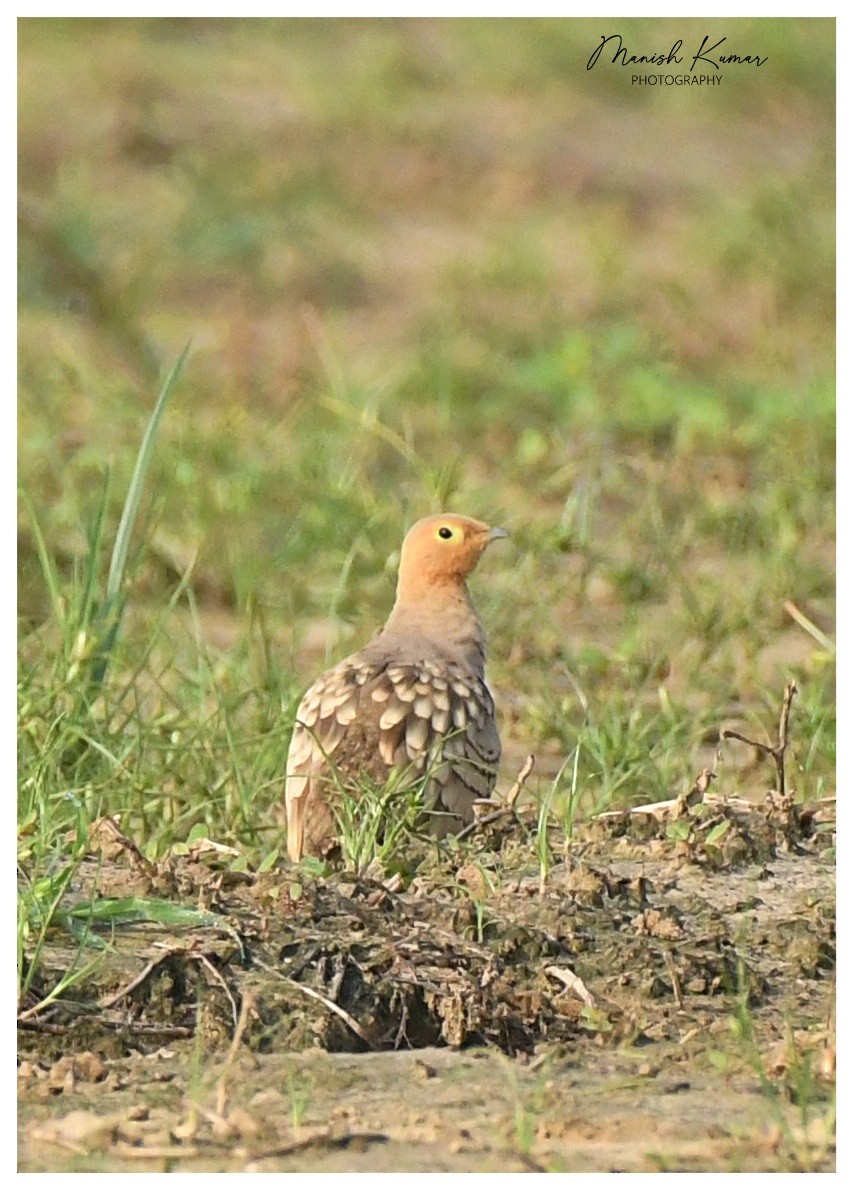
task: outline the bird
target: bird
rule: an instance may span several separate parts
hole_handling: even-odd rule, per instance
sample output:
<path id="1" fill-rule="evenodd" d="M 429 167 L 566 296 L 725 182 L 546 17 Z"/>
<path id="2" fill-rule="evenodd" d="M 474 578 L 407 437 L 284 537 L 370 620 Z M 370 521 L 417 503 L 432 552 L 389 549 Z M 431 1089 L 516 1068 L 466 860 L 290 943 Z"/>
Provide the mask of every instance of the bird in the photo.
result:
<path id="1" fill-rule="evenodd" d="M 387 620 L 365 647 L 349 656 L 314 680 L 298 706 L 286 763 L 285 798 L 288 855 L 295 864 L 305 855 L 327 857 L 336 847 L 335 798 L 342 784 L 354 793 L 365 778 L 382 786 L 393 772 L 423 781 L 424 816 L 434 838 L 457 832 L 474 820 L 474 802 L 491 797 L 501 753 L 493 696 L 485 677 L 486 638 L 466 582 L 489 543 L 509 536 L 508 531 L 468 517 L 447 513 L 419 519 L 405 536 L 401 551 L 395 602 Z"/>

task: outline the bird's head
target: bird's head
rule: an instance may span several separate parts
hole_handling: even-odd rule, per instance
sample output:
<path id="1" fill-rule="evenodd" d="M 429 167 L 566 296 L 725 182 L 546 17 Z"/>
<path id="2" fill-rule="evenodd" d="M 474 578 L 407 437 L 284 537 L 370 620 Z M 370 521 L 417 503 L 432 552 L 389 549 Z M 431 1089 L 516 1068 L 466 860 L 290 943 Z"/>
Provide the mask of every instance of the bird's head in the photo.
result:
<path id="1" fill-rule="evenodd" d="M 453 514 L 442 514 L 421 519 L 411 528 L 403 542 L 399 575 L 399 592 L 414 595 L 424 595 L 433 589 L 437 590 L 459 586 L 474 569 L 482 553 L 491 542 L 509 535 L 505 529 L 492 527 L 480 521 Z"/>

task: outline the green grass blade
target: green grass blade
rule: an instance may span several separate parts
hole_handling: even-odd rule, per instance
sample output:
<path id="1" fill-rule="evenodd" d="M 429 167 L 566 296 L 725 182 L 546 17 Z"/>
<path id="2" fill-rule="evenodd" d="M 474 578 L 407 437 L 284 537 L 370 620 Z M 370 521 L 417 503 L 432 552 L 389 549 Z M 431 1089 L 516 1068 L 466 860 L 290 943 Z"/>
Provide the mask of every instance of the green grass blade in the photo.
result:
<path id="1" fill-rule="evenodd" d="M 173 388 L 184 366 L 190 347 L 188 342 L 165 381 L 148 424 L 139 450 L 124 506 L 112 554 L 106 589 L 106 599 L 109 606 L 120 594 L 131 537 L 139 507 L 145 475 L 149 465 L 158 428 Z"/>
<path id="2" fill-rule="evenodd" d="M 111 470 L 107 468 L 105 474 L 101 497 L 87 534 L 88 552 L 86 562 L 84 584 L 80 602 L 79 621 L 80 626 L 85 628 L 91 623 L 96 606 L 96 595 L 98 574 L 108 508 L 111 482 Z"/>
<path id="3" fill-rule="evenodd" d="M 187 343 L 164 383 L 147 426 L 137 457 L 124 505 L 111 557 L 105 592 L 104 609 L 104 629 L 92 670 L 92 681 L 96 686 L 102 682 L 117 635 L 123 607 L 122 590 L 132 534 L 138 513 L 145 478 L 152 454 L 158 428 L 173 388 L 184 366 L 190 347 Z"/>
<path id="4" fill-rule="evenodd" d="M 105 898 L 72 907 L 57 914 L 55 920 L 60 924 L 66 924 L 76 920 L 86 921 L 91 926 L 117 926 L 148 922 L 173 927 L 215 928 L 226 933 L 236 940 L 242 953 L 243 948 L 239 936 L 226 920 L 219 915 L 161 899 L 151 898 L 129 897 L 125 898 Z"/>
<path id="5" fill-rule="evenodd" d="M 65 614 L 64 603 L 62 599 L 59 580 L 53 560 L 50 555 L 32 502 L 26 492 L 21 489 L 20 497 L 26 509 L 32 528 L 37 552 L 47 588 L 55 618 L 61 628 L 65 622 Z"/>

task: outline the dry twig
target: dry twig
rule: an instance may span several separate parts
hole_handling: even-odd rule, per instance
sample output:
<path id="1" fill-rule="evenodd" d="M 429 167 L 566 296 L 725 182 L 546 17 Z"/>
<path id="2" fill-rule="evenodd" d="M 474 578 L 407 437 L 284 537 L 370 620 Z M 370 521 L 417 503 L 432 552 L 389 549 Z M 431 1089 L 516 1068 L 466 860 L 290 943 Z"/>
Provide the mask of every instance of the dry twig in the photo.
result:
<path id="1" fill-rule="evenodd" d="M 508 807 L 513 808 L 520 794 L 534 767 L 535 762 L 535 758 L 533 754 L 529 754 L 526 759 L 516 779 L 505 800 Z"/>
<path id="2" fill-rule="evenodd" d="M 561 982 L 566 989 L 574 993 L 587 1007 L 595 1007 L 595 1000 L 581 979 L 573 972 L 568 969 L 552 965 L 545 968 L 545 974 L 549 975 Z"/>
<path id="3" fill-rule="evenodd" d="M 126 985 L 118 991 L 110 995 L 100 998 L 98 1002 L 98 1008 L 105 1009 L 112 1007 L 145 983 L 150 976 L 161 966 L 168 961 L 176 954 L 183 953 L 183 948 L 172 948 L 149 962 L 143 970 Z"/>
<path id="4" fill-rule="evenodd" d="M 190 954 L 190 958 L 202 964 L 216 982 L 222 987 L 230 1003 L 235 1032 L 235 1037 L 240 1026 L 240 1018 L 236 1004 L 227 983 L 221 974 L 204 954 L 199 953 L 197 954 Z"/>
<path id="5" fill-rule="evenodd" d="M 316 1000 L 342 1019 L 355 1034 L 373 1051 L 377 1048 L 361 1025 L 338 1004 L 309 987 L 282 974 L 274 968 L 258 958 L 255 959 L 256 964 L 285 983 L 309 997 Z"/>
<path id="6" fill-rule="evenodd" d="M 785 768 L 784 759 L 788 744 L 788 725 L 792 701 L 797 692 L 795 681 L 790 680 L 786 685 L 781 708 L 777 741 L 775 745 L 753 740 L 732 729 L 721 729 L 720 740 L 735 739 L 757 749 L 772 758 L 775 767 L 778 793 L 785 795 Z"/>
<path id="7" fill-rule="evenodd" d="M 364 1144 L 388 1142 L 389 1134 L 378 1132 L 334 1131 L 329 1127 L 321 1127 L 292 1141 L 253 1153 L 251 1161 L 246 1167 L 246 1172 L 257 1172 L 257 1162 L 286 1156 L 317 1147 L 333 1149 L 347 1147 L 356 1139 Z"/>
<path id="8" fill-rule="evenodd" d="M 226 1080 L 236 1055 L 251 1012 L 255 1009 L 256 999 L 252 991 L 246 991 L 243 996 L 239 1017 L 236 1022 L 235 1031 L 226 1058 L 222 1073 L 217 1081 L 217 1113 L 221 1118 L 225 1109 L 227 1094 Z"/>
<path id="9" fill-rule="evenodd" d="M 674 997 L 678 1008 L 682 1009 L 684 1004 L 681 983 L 675 968 L 671 957 L 668 951 L 664 950 L 662 953 L 671 980 Z"/>
<path id="10" fill-rule="evenodd" d="M 791 601 L 786 601 L 783 605 L 785 610 L 798 625 L 802 628 L 830 654 L 834 654 L 836 650 L 835 644 L 828 635 L 824 632 Z"/>
<path id="11" fill-rule="evenodd" d="M 188 1160 L 198 1157 L 202 1151 L 197 1147 L 181 1145 L 135 1145 L 122 1142 L 117 1142 L 109 1147 L 107 1153 L 124 1160 L 132 1159 L 147 1160 L 172 1160 L 181 1159 Z"/>

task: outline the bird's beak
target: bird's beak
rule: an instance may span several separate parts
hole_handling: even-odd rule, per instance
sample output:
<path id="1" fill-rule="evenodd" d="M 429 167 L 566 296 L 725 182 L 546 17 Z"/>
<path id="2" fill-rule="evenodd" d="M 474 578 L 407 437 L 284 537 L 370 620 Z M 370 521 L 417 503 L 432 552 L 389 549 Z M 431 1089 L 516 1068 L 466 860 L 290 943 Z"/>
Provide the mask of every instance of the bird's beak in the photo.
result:
<path id="1" fill-rule="evenodd" d="M 510 535 L 509 531 L 503 528 L 497 527 L 489 528 L 488 535 L 488 542 L 490 543 L 496 540 L 509 537 Z"/>

